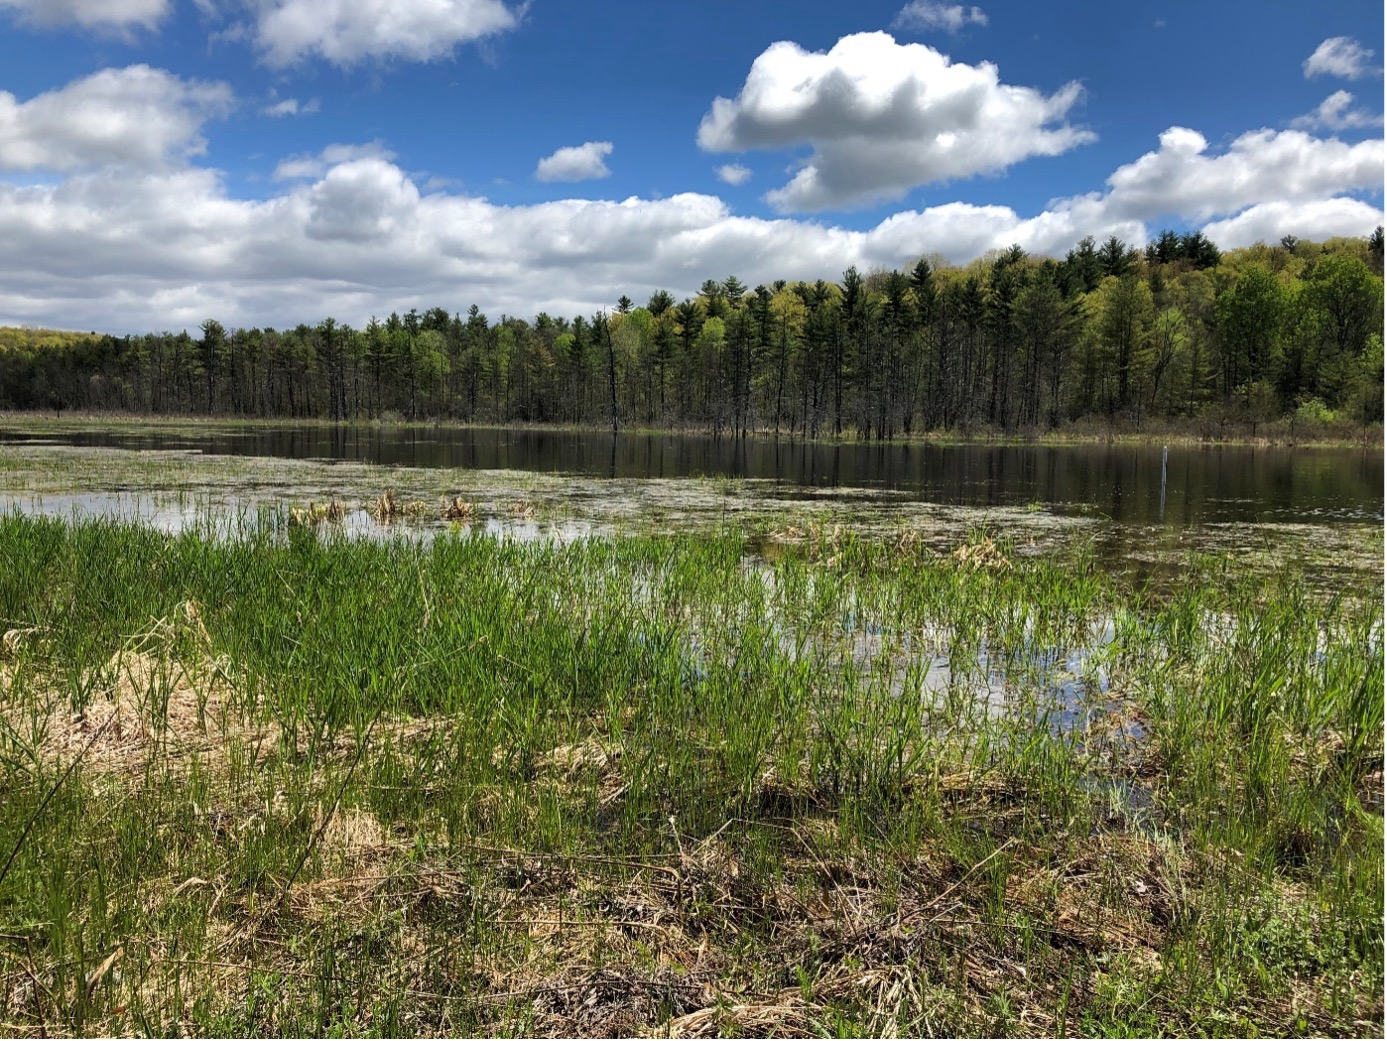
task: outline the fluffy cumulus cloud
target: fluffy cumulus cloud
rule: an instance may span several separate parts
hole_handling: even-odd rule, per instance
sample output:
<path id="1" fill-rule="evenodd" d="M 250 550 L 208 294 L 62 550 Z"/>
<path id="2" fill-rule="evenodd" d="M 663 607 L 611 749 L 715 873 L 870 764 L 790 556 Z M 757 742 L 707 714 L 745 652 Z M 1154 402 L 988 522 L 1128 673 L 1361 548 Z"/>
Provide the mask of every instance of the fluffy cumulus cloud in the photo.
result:
<path id="1" fill-rule="evenodd" d="M 718 179 L 727 184 L 734 186 L 739 186 L 747 182 L 752 177 L 752 171 L 744 165 L 733 163 L 722 165 L 716 168 L 715 172 Z"/>
<path id="2" fill-rule="evenodd" d="M 412 226 L 419 216 L 421 193 L 401 169 L 381 158 L 364 158 L 349 161 L 333 167 L 306 192 L 307 210 L 302 230 L 308 239 L 346 244 L 377 243 L 388 244 L 399 232 L 418 230 Z"/>
<path id="3" fill-rule="evenodd" d="M 9 9 L 16 12 L 27 22 L 46 27 L 73 24 L 87 28 L 107 30 L 124 30 L 134 27 L 154 28 L 171 9 L 170 0 L 0 0 L 0 11 Z"/>
<path id="4" fill-rule="evenodd" d="M 1231 218 L 1209 222 L 1202 229 L 1205 235 L 1224 248 L 1238 248 L 1258 242 L 1275 242 L 1287 234 L 1307 239 L 1320 240 L 1336 236 L 1360 237 L 1383 222 L 1383 209 L 1353 198 L 1339 197 L 1294 203 L 1279 201 L 1257 204 Z"/>
<path id="5" fill-rule="evenodd" d="M 1321 139 L 1299 130 L 1273 131 L 1266 128 L 1240 135 L 1222 155 L 1208 155 L 1208 142 L 1198 131 L 1174 126 L 1160 135 L 1160 148 L 1116 170 L 1107 180 L 1111 190 L 1105 204 L 1114 213 L 1142 220 L 1173 214 L 1201 221 L 1266 202 L 1307 202 L 1357 190 L 1381 189 L 1384 171 L 1384 144 L 1381 138 L 1350 145 L 1335 138 Z"/>
<path id="6" fill-rule="evenodd" d="M 1339 36 L 1325 39 L 1302 65 L 1306 79 L 1324 75 L 1353 80 L 1380 74 L 1382 70 L 1371 61 L 1375 53 L 1350 37 Z"/>
<path id="7" fill-rule="evenodd" d="M 1346 90 L 1338 90 L 1325 99 L 1314 111 L 1292 121 L 1292 127 L 1309 129 L 1350 130 L 1383 125 L 1383 116 L 1374 114 L 1365 109 L 1353 109 L 1354 95 Z"/>
<path id="8" fill-rule="evenodd" d="M 996 65 L 955 63 L 937 50 L 921 44 L 899 44 L 887 33 L 864 33 L 842 38 L 828 53 L 810 53 L 789 42 L 775 43 L 757 58 L 737 99 L 717 98 L 699 126 L 698 142 L 706 151 L 725 152 L 810 146 L 813 152 L 788 184 L 766 196 L 780 212 L 813 211 L 899 199 L 919 185 L 1001 170 L 1028 157 L 1056 155 L 1095 138 L 1090 132 L 1062 122 L 1082 91 L 1072 82 L 1050 96 L 1032 88 L 1002 84 Z"/>
<path id="9" fill-rule="evenodd" d="M 22 101 L 0 90 L 0 170 L 69 170 L 96 165 L 115 164 L 146 168 L 175 163 L 205 151 L 205 141 L 198 132 L 206 120 L 226 116 L 235 101 L 228 85 L 184 80 L 165 71 L 139 65 L 118 69 L 106 69 L 53 91 Z"/>
<path id="10" fill-rule="evenodd" d="M 538 180 L 548 182 L 570 182 L 606 178 L 611 172 L 604 161 L 613 152 L 613 143 L 604 141 L 591 141 L 578 146 L 562 147 L 538 162 L 535 175 Z"/>
<path id="11" fill-rule="evenodd" d="M 940 29 L 949 32 L 957 32 L 967 25 L 987 26 L 988 22 L 986 14 L 976 6 L 944 3 L 939 0 L 913 0 L 899 11 L 892 24 L 892 28 L 926 30 Z"/>
<path id="12" fill-rule="evenodd" d="M 394 58 L 417 61 L 428 61 L 449 56 L 458 45 L 515 28 L 524 10 L 511 7 L 501 0 L 259 0 L 254 36 L 265 58 L 271 65 L 286 66 L 303 57 L 318 56 L 340 66 L 350 66 L 366 60 Z"/>

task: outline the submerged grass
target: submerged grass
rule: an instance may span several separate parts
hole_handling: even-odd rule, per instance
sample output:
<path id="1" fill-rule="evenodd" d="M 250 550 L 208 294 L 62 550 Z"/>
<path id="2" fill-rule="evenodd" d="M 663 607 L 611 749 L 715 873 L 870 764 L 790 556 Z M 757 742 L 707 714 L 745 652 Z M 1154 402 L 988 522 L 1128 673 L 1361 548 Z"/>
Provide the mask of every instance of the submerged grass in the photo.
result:
<path id="1" fill-rule="evenodd" d="M 76 522 L 0 517 L 0 838 L 0 890 L 0 1029 L 9 1034 L 1127 1034 L 1382 1034 L 1383 1021 L 1382 591 L 1330 596 L 1287 569 L 1252 577 L 1224 557 L 1196 560 L 1181 585 L 1157 593 L 1110 576 L 1082 544 L 1039 558 L 981 532 L 944 553 L 905 533 L 889 539 L 826 527 L 776 530 L 776 554 L 753 554 L 743 531 L 526 543 L 476 534 L 348 539 L 332 525 L 259 525 L 232 539 L 104 521 Z"/>

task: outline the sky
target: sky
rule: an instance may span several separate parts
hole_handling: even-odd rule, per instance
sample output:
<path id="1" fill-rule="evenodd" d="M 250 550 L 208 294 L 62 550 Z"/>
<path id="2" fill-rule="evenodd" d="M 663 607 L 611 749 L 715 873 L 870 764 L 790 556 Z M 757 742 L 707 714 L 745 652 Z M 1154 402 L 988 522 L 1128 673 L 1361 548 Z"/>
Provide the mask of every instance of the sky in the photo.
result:
<path id="1" fill-rule="evenodd" d="M 656 288 L 691 296 L 705 279 L 737 275 L 746 285 L 907 266 L 923 255 L 960 265 L 1015 242 L 1032 254 L 1061 256 L 1086 234 L 1141 245 L 1164 229 L 1201 230 L 1222 247 L 1368 233 L 1383 221 L 1383 7 L 1380 0 L 1202 0 L 1009 2 L 757 0 L 0 0 L 0 323 L 124 333 L 195 328 L 209 317 L 229 326 L 290 326 L 331 316 L 354 325 L 413 307 L 516 316 L 593 314 L 625 295 L 641 304 Z"/>

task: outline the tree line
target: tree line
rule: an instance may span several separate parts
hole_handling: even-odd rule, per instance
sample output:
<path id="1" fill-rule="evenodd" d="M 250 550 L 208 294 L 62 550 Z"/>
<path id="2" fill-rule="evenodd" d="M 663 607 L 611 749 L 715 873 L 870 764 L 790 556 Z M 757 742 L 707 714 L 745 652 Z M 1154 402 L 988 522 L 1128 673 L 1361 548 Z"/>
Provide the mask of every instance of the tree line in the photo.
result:
<path id="1" fill-rule="evenodd" d="M 1369 425 L 1383 417 L 1383 235 L 1380 226 L 1369 238 L 1308 242 L 1287 238 L 1224 253 L 1200 233 L 1164 232 L 1140 251 L 1113 237 L 1100 244 L 1087 237 L 1060 259 L 1029 256 L 1017 245 L 959 267 L 926 257 L 901 270 L 845 271 L 840 280 L 745 286 L 736 275 L 704 282 L 697 295 L 680 300 L 660 289 L 641 306 L 624 296 L 608 311 L 587 316 L 490 319 L 474 305 L 464 314 L 437 307 L 372 320 L 359 330 L 330 318 L 289 329 L 227 327 L 210 318 L 197 331 L 129 336 L 26 336 L 18 329 L 0 338 L 0 408 L 335 420 L 390 419 L 694 428 L 732 435 L 761 431 L 809 437 L 891 438 L 934 431 L 1039 431 L 1091 419 L 1137 426 L 1148 420 L 1199 420 L 1257 425 L 1284 415 Z"/>

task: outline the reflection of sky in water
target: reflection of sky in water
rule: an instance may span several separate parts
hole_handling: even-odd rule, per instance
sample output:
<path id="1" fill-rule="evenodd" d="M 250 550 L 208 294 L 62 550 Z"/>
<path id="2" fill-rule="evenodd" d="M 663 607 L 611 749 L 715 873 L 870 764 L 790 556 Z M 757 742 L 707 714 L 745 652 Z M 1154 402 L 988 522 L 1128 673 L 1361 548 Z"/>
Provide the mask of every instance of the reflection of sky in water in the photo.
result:
<path id="1" fill-rule="evenodd" d="M 14 511 L 29 515 L 68 519 L 103 519 L 143 524 L 170 535 L 191 530 L 226 536 L 249 533 L 263 527 L 284 528 L 289 514 L 273 496 L 257 502 L 251 495 L 220 499 L 204 496 L 127 492 L 74 494 L 0 494 L 0 513 Z M 342 520 L 309 525 L 322 533 L 383 539 L 399 533 L 426 539 L 445 531 L 476 532 L 528 542 L 544 538 L 565 542 L 611 532 L 590 522 L 576 519 L 538 520 L 527 518 L 489 517 L 466 522 L 449 522 L 436 515 L 380 522 L 364 508 L 348 508 Z"/>
<path id="2" fill-rule="evenodd" d="M 426 539 L 449 526 L 441 518 L 440 499 L 457 495 L 477 509 L 472 528 L 518 538 L 577 538 L 628 531 L 671 533 L 750 525 L 754 552 L 771 558 L 794 549 L 793 528 L 844 526 L 863 537 L 897 538 L 904 530 L 928 547 L 948 552 L 980 527 L 1011 540 L 1019 556 L 1042 556 L 1087 538 L 1100 565 L 1138 582 L 1178 582 L 1193 553 L 1234 553 L 1245 567 L 1268 569 L 1292 560 L 1319 586 L 1381 578 L 1382 532 L 1380 521 L 1346 521 L 1346 515 L 1381 517 L 1381 455 L 1345 450 L 1269 456 L 1239 449 L 1235 458 L 1278 478 L 1300 475 L 1263 503 L 1233 495 L 1239 486 L 1222 488 L 1236 469 L 1224 451 L 1172 450 L 1170 468 L 1214 497 L 1197 501 L 1172 488 L 1164 523 L 1139 512 L 1119 521 L 1101 504 L 1109 494 L 1130 498 L 1124 474 L 1153 460 L 1159 482 L 1161 449 L 1099 448 L 979 450 L 961 454 L 923 447 L 862 450 L 872 460 L 950 461 L 970 487 L 1016 476 L 1033 488 L 1036 468 L 1068 466 L 1063 488 L 1082 495 L 1066 502 L 978 505 L 921 500 L 916 491 L 877 484 L 817 486 L 790 480 L 751 478 L 608 477 L 516 470 L 380 465 L 343 458 L 301 460 L 272 455 L 205 454 L 196 448 L 169 449 L 179 437 L 155 432 L 146 438 L 162 450 L 71 446 L 55 436 L 18 443 L 0 441 L 0 507 L 55 516 L 103 516 L 139 521 L 171 532 L 193 527 L 226 535 L 254 524 L 286 523 L 289 508 L 337 500 L 348 507 L 344 523 L 321 527 L 366 537 L 404 531 Z M 387 488 L 426 505 L 425 516 L 381 527 L 362 508 Z M 1219 520 L 1215 500 L 1259 509 L 1264 520 Z M 1190 474 L 1207 454 L 1222 462 L 1196 481 Z M 263 449 L 256 436 L 231 438 L 234 449 Z M 665 452 L 700 441 L 663 438 Z M 534 506 L 533 517 L 515 511 L 521 502 Z M 1282 500 L 1299 503 L 1287 515 Z M 269 508 L 278 520 L 260 517 Z"/>

